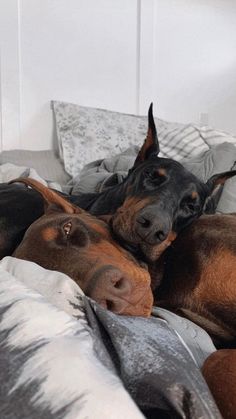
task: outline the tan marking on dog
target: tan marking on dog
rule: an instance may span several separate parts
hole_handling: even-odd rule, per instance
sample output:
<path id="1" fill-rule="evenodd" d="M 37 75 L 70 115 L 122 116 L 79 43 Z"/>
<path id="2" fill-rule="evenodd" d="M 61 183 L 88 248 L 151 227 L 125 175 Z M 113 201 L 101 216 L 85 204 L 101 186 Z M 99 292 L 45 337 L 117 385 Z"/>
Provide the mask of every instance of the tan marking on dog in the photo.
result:
<path id="1" fill-rule="evenodd" d="M 191 195 L 192 199 L 194 199 L 194 200 L 198 198 L 198 193 L 195 191 L 193 191 Z"/>
<path id="2" fill-rule="evenodd" d="M 133 196 L 135 197 L 129 197 L 125 200 L 123 204 L 117 211 L 117 213 L 121 213 L 125 210 L 132 208 L 134 208 L 136 212 L 140 210 L 149 204 L 150 204 L 150 198 L 141 199 L 137 197 Z"/>
<path id="3" fill-rule="evenodd" d="M 52 241 L 56 239 L 58 235 L 58 231 L 54 228 L 52 227 L 48 227 L 44 229 L 43 229 L 41 233 L 43 238 L 43 240 L 48 241 L 46 242 L 51 241 Z"/>
<path id="4" fill-rule="evenodd" d="M 144 161 L 145 159 L 146 153 L 149 148 L 153 145 L 153 140 L 152 131 L 150 127 L 149 126 L 146 138 L 143 145 L 140 150 L 137 157 L 137 160 Z"/>
<path id="5" fill-rule="evenodd" d="M 170 242 L 174 241 L 176 239 L 177 235 L 177 233 L 173 231 L 170 231 L 168 235 L 166 240 Z"/>
<path id="6" fill-rule="evenodd" d="M 166 176 L 166 170 L 163 168 L 161 168 L 157 170 L 157 173 L 161 176 Z"/>
<path id="7" fill-rule="evenodd" d="M 173 231 L 170 231 L 170 232 L 165 240 L 159 244 L 154 246 L 143 243 L 143 244 L 142 248 L 146 250 L 146 255 L 150 260 L 151 261 L 157 261 L 165 250 L 167 249 L 176 238 L 177 234 Z"/>

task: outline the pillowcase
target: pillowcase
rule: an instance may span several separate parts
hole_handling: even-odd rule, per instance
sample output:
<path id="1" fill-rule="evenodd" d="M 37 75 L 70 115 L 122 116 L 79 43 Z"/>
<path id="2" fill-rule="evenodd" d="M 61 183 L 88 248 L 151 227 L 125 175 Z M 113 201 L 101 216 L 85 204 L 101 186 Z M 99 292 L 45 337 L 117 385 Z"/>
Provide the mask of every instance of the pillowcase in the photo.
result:
<path id="1" fill-rule="evenodd" d="M 73 177 L 77 176 L 85 165 L 92 161 L 116 155 L 122 152 L 132 145 L 141 146 L 147 134 L 148 120 L 147 116 L 138 116 L 121 113 L 100 109 L 86 107 L 59 101 L 52 101 L 52 106 L 54 113 L 60 153 L 60 157 L 64 162 L 65 170 Z M 195 155 L 208 149 L 209 147 L 201 135 L 198 128 L 191 124 L 187 124 L 171 123 L 155 118 L 161 151 L 159 155 L 163 157 L 168 157 L 178 160 Z"/>
<path id="2" fill-rule="evenodd" d="M 225 142 L 230 143 L 236 145 L 236 136 L 223 131 L 217 130 L 214 129 L 208 126 L 204 126 L 197 129 L 199 129 L 199 134 L 204 141 L 210 148 L 217 145 L 221 144 Z"/>

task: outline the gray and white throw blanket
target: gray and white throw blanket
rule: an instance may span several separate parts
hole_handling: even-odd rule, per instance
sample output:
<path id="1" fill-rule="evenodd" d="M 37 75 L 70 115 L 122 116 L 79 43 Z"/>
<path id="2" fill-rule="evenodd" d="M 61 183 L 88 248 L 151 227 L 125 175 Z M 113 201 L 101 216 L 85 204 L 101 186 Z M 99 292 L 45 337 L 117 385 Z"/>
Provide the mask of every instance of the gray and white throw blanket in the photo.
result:
<path id="1" fill-rule="evenodd" d="M 119 316 L 103 309 L 85 297 L 77 284 L 64 274 L 46 270 L 34 263 L 6 256 L 0 263 L 0 419 L 7 419 L 54 419 L 136 419 L 144 417 L 151 418 L 212 418 L 216 419 L 221 417 L 198 367 L 214 347 L 205 335 L 205 345 L 200 358 L 196 358 L 185 340 L 198 340 L 197 336 L 204 332 L 187 321 L 180 324 L 185 331 L 184 339 L 171 325 L 171 319 L 165 310 L 157 313 L 159 317 L 144 318 Z M 178 324 L 179 320 L 177 315 L 174 323 Z"/>

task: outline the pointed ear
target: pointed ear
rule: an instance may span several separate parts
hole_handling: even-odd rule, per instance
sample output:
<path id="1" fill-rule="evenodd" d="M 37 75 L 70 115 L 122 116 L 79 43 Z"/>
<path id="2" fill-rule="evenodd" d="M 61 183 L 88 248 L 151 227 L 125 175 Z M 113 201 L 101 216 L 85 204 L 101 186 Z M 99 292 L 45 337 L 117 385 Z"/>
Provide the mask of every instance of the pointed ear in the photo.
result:
<path id="1" fill-rule="evenodd" d="M 151 103 L 149 108 L 148 115 L 148 130 L 146 138 L 138 154 L 133 167 L 135 167 L 139 164 L 143 162 L 152 156 L 157 156 L 159 152 L 159 144 L 156 129 L 154 120 L 153 115 L 153 104 Z"/>
<path id="2" fill-rule="evenodd" d="M 22 183 L 34 189 L 39 192 L 42 196 L 44 200 L 45 204 L 45 213 L 47 214 L 60 211 L 69 214 L 75 214 L 75 213 L 79 214 L 85 212 L 83 210 L 67 201 L 67 200 L 58 193 L 48 188 L 38 181 L 34 179 L 28 178 L 18 178 L 9 182 L 9 184 L 17 182 Z"/>
<path id="3" fill-rule="evenodd" d="M 203 210 L 203 213 L 207 214 L 211 214 L 215 213 L 216 209 L 217 206 L 220 199 L 223 188 L 224 185 L 227 180 L 228 179 L 236 175 L 236 170 L 231 170 L 233 171 L 229 171 L 214 175 L 208 180 L 206 184 L 209 188 L 209 195 L 206 199 Z"/>

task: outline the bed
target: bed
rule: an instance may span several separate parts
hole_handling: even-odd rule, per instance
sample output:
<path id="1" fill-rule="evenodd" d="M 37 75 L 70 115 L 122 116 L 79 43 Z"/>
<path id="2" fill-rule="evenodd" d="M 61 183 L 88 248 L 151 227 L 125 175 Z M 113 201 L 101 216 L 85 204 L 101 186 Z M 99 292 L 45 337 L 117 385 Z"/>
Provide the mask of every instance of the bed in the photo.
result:
<path id="1" fill-rule="evenodd" d="M 213 418 L 221 417 L 207 386 L 200 373 L 200 368 L 206 357 L 216 349 L 207 334 L 196 325 L 165 310 L 155 308 L 151 319 L 122 317 L 104 310 L 85 296 L 77 284 L 64 274 L 46 270 L 36 264 L 7 256 L 0 263 L 0 359 L 1 367 L 0 418 L 82 418 L 101 419 L 170 417 Z M 99 191 L 121 181 L 131 166 L 146 134 L 147 117 L 122 114 L 100 109 L 82 107 L 78 105 L 54 101 L 53 105 L 58 141 L 57 149 L 41 151 L 13 150 L 0 152 L 0 182 L 6 182 L 18 176 L 32 177 L 51 187 L 69 193 L 77 194 L 87 191 Z M 236 138 L 226 133 L 190 124 L 179 124 L 156 120 L 162 156 L 177 159 L 196 175 L 205 181 L 213 174 L 235 168 L 236 156 Z M 229 179 L 221 195 L 217 212 L 236 212 L 236 179 Z"/>

